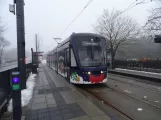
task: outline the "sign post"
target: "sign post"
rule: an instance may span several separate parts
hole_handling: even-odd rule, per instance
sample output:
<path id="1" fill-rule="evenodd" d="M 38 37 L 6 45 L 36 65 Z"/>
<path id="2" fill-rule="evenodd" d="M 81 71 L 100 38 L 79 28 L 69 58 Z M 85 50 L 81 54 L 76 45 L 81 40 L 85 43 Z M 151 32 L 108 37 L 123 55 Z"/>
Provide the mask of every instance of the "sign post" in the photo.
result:
<path id="1" fill-rule="evenodd" d="M 34 73 L 38 74 L 37 73 L 38 63 L 37 62 L 38 56 L 37 58 L 36 52 L 33 52 L 33 69 Z"/>
<path id="2" fill-rule="evenodd" d="M 13 72 L 12 74 L 11 81 L 12 95 L 13 103 L 12 101 L 13 109 L 13 120 L 21 120 L 22 109 L 21 108 L 21 97 L 20 82 L 20 72 Z"/>
<path id="3" fill-rule="evenodd" d="M 24 28 L 25 30 L 24 21 L 24 0 L 13 0 L 14 5 L 10 5 L 10 12 L 13 12 L 15 15 L 15 4 L 16 6 L 16 12 L 17 30 L 17 47 L 18 65 L 18 72 L 16 72 L 12 73 L 11 82 L 12 91 L 13 107 L 13 120 L 21 120 L 22 109 L 21 106 L 21 91 L 22 89 L 26 89 L 26 72 L 25 55 L 25 39 Z"/>
<path id="4" fill-rule="evenodd" d="M 33 55 L 32 56 L 32 61 L 33 69 L 33 73 L 36 73 L 37 75 L 37 70 L 39 63 L 39 56 L 43 56 L 42 53 L 44 52 L 33 52 L 33 49 L 32 52 Z"/>
<path id="5" fill-rule="evenodd" d="M 35 64 L 34 66 L 34 55 L 33 48 L 31 48 L 32 61 L 32 73 L 38 74 L 37 73 L 37 68 Z"/>
<path id="6" fill-rule="evenodd" d="M 14 91 L 20 90 L 20 72 L 12 72 L 12 78 L 11 81 L 12 79 L 11 83 L 12 89 Z"/>

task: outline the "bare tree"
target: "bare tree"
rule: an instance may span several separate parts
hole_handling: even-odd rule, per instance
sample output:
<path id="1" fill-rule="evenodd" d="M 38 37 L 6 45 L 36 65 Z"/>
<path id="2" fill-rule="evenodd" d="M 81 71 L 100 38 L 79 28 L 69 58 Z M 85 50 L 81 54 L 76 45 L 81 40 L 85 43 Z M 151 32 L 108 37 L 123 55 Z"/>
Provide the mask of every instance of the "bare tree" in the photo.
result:
<path id="1" fill-rule="evenodd" d="M 9 41 L 7 41 L 4 37 L 0 37 L 0 65 L 2 62 L 2 57 L 4 53 L 4 48 L 10 45 Z"/>
<path id="2" fill-rule="evenodd" d="M 5 27 L 1 25 L 1 18 L 0 20 L 0 65 L 2 62 L 2 57 L 4 52 L 4 48 L 10 45 L 10 42 L 6 40 L 3 36 L 4 28 Z"/>
<path id="3" fill-rule="evenodd" d="M 97 24 L 94 28 L 96 32 L 102 35 L 107 38 L 107 48 L 109 52 L 110 50 L 112 62 L 113 63 L 114 63 L 115 57 L 117 51 L 122 49 L 126 46 L 133 44 L 136 37 L 138 37 L 139 33 L 139 28 L 137 23 L 129 17 L 126 17 L 122 16 L 120 11 L 114 11 L 110 13 L 109 14 L 108 10 L 104 10 L 104 11 L 102 15 L 98 20 Z M 114 67 L 112 63 L 112 69 Z"/>
<path id="4" fill-rule="evenodd" d="M 0 36 L 2 36 L 2 34 L 4 31 L 4 26 L 2 26 L 2 22 L 0 17 Z"/>
<path id="5" fill-rule="evenodd" d="M 155 1 L 157 2 L 157 6 L 159 6 L 151 10 L 150 14 L 146 23 L 144 27 L 146 31 L 146 34 L 148 37 L 153 39 L 154 35 L 159 34 L 161 34 L 161 0 Z"/>

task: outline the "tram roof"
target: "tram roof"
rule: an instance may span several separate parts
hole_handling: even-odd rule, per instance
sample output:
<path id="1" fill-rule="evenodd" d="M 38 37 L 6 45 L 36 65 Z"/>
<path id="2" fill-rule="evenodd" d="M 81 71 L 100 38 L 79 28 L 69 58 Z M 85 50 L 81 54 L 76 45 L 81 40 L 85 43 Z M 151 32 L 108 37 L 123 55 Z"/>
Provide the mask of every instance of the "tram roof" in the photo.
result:
<path id="1" fill-rule="evenodd" d="M 99 37 L 104 37 L 100 35 L 95 33 L 72 33 L 68 38 L 63 41 L 56 47 L 52 50 L 50 51 L 54 51 L 55 50 L 66 43 L 66 42 L 71 41 L 69 40 L 73 37 L 80 37 L 78 36 L 82 37 L 80 36 L 86 36 Z"/>

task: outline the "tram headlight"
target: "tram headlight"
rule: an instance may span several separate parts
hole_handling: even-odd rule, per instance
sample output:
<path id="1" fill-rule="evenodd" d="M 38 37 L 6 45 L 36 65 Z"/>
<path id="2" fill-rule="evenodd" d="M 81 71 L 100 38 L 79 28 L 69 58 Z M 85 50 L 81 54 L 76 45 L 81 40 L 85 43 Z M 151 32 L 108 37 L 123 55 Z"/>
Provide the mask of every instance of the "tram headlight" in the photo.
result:
<path id="1" fill-rule="evenodd" d="M 91 72 L 88 72 L 88 74 L 91 74 Z"/>
<path id="2" fill-rule="evenodd" d="M 104 73 L 104 71 L 101 71 L 101 73 Z"/>

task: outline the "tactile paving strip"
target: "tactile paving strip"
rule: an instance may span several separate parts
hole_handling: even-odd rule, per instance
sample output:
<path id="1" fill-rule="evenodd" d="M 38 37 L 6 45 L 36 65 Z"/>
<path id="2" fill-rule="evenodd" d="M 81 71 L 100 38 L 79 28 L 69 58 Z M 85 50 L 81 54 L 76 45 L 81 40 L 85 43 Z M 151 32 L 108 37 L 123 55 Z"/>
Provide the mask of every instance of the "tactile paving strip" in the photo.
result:
<path id="1" fill-rule="evenodd" d="M 47 108 L 36 110 L 29 111 L 27 112 L 25 120 L 47 120 L 45 119 L 50 120 L 66 120 L 71 118 L 78 117 L 85 115 L 86 115 L 85 113 L 77 103 L 72 103 L 74 104 L 67 104 L 60 106 Z"/>

